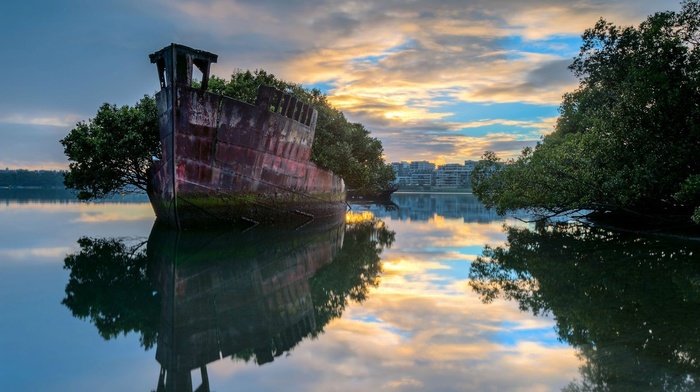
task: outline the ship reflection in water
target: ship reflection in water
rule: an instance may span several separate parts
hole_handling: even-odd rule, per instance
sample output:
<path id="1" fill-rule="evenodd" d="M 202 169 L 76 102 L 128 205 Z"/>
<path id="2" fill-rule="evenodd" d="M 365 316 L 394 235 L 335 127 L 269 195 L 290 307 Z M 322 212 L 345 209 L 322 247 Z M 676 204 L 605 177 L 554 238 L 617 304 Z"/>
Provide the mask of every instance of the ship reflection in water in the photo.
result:
<path id="1" fill-rule="evenodd" d="M 121 238 L 82 238 L 78 241 L 81 251 L 65 257 L 65 268 L 71 271 L 63 302 L 77 318 L 90 318 L 103 338 L 110 339 L 128 332 L 139 332 L 141 344 L 146 350 L 157 344 L 156 359 L 161 366 L 157 391 L 193 391 L 192 371 L 201 371 L 201 385 L 195 387 L 197 391 L 210 391 L 207 364 L 226 358 L 264 364 L 289 351 L 305 338 L 317 336 L 329 321 L 341 315 L 348 301 L 364 301 L 370 288 L 378 284 L 380 252 L 394 241 L 394 233 L 372 214 L 349 213 L 344 219 L 318 222 L 295 229 L 277 229 L 269 227 L 256 227 L 246 231 L 177 231 L 155 224 L 147 242 Z"/>
<path id="2" fill-rule="evenodd" d="M 154 263 L 155 281 L 163 297 L 161 309 L 161 326 L 157 345 L 156 358 L 162 367 L 158 390 L 179 390 L 191 388 L 191 370 L 201 368 L 204 390 L 207 383 L 206 364 L 229 356 L 247 359 L 254 357 L 258 364 L 268 363 L 317 330 L 309 280 L 317 270 L 332 261 L 343 244 L 344 228 L 342 221 L 320 226 L 309 226 L 286 235 L 275 230 L 254 230 L 244 233 L 219 233 L 213 236 L 206 232 L 181 232 L 155 227 L 148 241 L 148 259 Z"/>

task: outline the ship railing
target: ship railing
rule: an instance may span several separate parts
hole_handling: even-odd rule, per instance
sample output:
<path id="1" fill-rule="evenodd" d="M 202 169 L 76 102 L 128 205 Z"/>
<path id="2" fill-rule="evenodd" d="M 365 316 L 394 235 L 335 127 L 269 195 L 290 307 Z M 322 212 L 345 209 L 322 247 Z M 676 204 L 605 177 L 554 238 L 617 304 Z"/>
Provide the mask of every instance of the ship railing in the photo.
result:
<path id="1" fill-rule="evenodd" d="M 267 109 L 310 127 L 311 129 L 315 129 L 318 112 L 309 105 L 289 94 L 283 92 L 271 86 L 261 85 L 258 90 L 258 94 L 256 100 L 256 106 Z"/>

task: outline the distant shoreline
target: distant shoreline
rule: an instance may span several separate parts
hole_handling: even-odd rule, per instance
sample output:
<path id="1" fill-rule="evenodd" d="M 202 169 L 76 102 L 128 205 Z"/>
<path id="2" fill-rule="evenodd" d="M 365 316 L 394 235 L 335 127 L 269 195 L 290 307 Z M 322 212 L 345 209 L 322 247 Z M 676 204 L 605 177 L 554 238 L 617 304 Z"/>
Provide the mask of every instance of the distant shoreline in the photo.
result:
<path id="1" fill-rule="evenodd" d="M 35 186 L 0 186 L 0 189 L 5 190 L 18 190 L 22 189 L 33 190 L 69 190 L 64 186 L 44 186 L 39 185 Z"/>
<path id="2" fill-rule="evenodd" d="M 42 170 L 32 170 L 20 169 L 14 170 L 6 169 L 0 171 L 0 189 L 65 189 L 64 180 L 64 171 Z"/>
<path id="3" fill-rule="evenodd" d="M 424 190 L 416 189 L 400 189 L 393 193 L 396 194 L 414 194 L 418 193 L 427 194 L 472 194 L 471 189 L 443 189 L 445 190 L 439 189 Z"/>

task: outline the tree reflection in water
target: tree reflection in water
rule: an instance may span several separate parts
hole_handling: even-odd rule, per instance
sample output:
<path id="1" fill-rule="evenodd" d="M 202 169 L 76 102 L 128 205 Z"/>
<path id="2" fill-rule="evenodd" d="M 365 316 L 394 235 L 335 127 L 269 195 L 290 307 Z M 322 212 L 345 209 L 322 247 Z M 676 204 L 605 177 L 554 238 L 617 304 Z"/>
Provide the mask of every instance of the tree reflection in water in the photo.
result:
<path id="1" fill-rule="evenodd" d="M 104 339 L 110 339 L 129 332 L 140 333 L 140 344 L 148 350 L 155 344 L 159 329 L 160 296 L 153 288 L 153 284 L 147 275 L 148 263 L 145 247 L 145 241 L 126 238 L 90 238 L 84 237 L 77 240 L 82 251 L 65 256 L 64 269 L 70 270 L 70 278 L 65 290 L 66 296 L 61 303 L 69 308 L 74 316 L 82 319 L 89 318 Z"/>
<path id="2" fill-rule="evenodd" d="M 370 288 L 378 286 L 381 270 L 380 255 L 383 248 L 389 248 L 394 241 L 395 233 L 387 228 L 384 223 L 369 212 L 362 213 L 348 213 L 346 217 L 347 225 L 343 247 L 332 263 L 318 271 L 316 275 L 311 278 L 311 288 L 317 324 L 317 328 L 314 332 L 314 336 L 323 331 L 323 326 L 333 319 L 340 317 L 349 300 L 361 303 L 366 299 Z"/>
<path id="3" fill-rule="evenodd" d="M 395 234 L 373 215 L 349 213 L 344 219 L 305 226 L 296 230 L 283 230 L 259 227 L 245 232 L 177 232 L 155 225 L 146 245 L 122 238 L 82 238 L 78 240 L 81 250 L 66 257 L 64 268 L 71 271 L 63 302 L 76 317 L 90 319 L 104 339 L 109 339 L 132 331 L 139 333 L 142 347 L 149 349 L 157 342 L 156 358 L 162 367 L 157 390 L 192 390 L 191 371 L 199 368 L 202 373 L 202 384 L 197 390 L 209 390 L 206 365 L 223 357 L 263 364 L 292 349 L 304 338 L 318 336 L 331 319 L 340 317 L 349 301 L 363 302 L 371 288 L 377 285 L 381 270 L 380 255 L 383 248 L 391 246 Z"/>
<path id="4" fill-rule="evenodd" d="M 700 389 L 700 243 L 693 241 L 643 237 L 629 233 L 622 233 L 570 223 L 539 225 L 534 229 L 507 227 L 508 241 L 506 247 L 486 248 L 473 264 L 470 271 L 471 286 L 487 304 L 499 296 L 518 301 L 520 308 L 538 315 L 551 313 L 556 320 L 556 330 L 560 339 L 578 349 L 584 364 L 581 369 L 583 381 L 571 383 L 565 391 L 629 391 L 652 390 L 687 391 Z"/>

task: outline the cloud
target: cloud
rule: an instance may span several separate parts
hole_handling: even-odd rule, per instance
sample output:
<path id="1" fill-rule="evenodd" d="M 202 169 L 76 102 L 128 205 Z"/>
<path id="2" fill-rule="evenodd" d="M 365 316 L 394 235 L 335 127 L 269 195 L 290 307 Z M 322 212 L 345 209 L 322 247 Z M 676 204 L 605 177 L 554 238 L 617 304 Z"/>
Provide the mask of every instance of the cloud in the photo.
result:
<path id="1" fill-rule="evenodd" d="M 471 121 L 455 121 L 454 105 L 460 102 L 496 103 L 522 102 L 536 105 L 557 106 L 564 92 L 574 89 L 577 83 L 567 68 L 571 55 L 568 51 L 562 56 L 504 47 L 505 39 L 528 29 L 520 20 L 509 21 L 500 12 L 521 5 L 501 2 L 458 7 L 453 2 L 415 2 L 409 5 L 382 4 L 342 5 L 332 2 L 302 3 L 296 11 L 288 8 L 272 9 L 268 1 L 260 4 L 247 2 L 227 3 L 214 1 L 202 4 L 181 3 L 175 7 L 195 19 L 211 14 L 215 21 L 233 19 L 242 13 L 257 21 L 254 26 L 245 21 L 223 27 L 224 33 L 253 40 L 273 53 L 281 42 L 286 46 L 280 59 L 266 58 L 279 76 L 308 84 L 323 82 L 330 86 L 330 101 L 353 121 L 363 122 L 384 143 L 388 160 L 425 158 L 430 160 L 459 161 L 478 158 L 486 148 L 482 146 L 490 135 L 475 135 L 471 139 L 466 131 L 496 124 L 510 128 L 513 134 L 531 127 L 533 122 L 503 118 L 484 118 Z M 533 145 L 540 133 L 506 152 L 510 156 L 517 155 L 522 147 Z M 539 39 L 572 34 L 568 31 L 538 32 Z M 535 10 L 551 6 L 548 2 L 529 4 L 527 8 Z M 465 131 L 460 136 L 435 135 L 446 131 Z M 421 141 L 414 140 L 407 133 L 424 135 Z M 295 30 L 293 38 L 281 30 Z M 557 15 L 562 16 L 566 9 L 556 8 Z M 542 43 L 545 49 L 555 44 Z M 267 42 L 274 36 L 278 43 Z M 571 9 L 570 17 L 578 18 Z M 293 18 L 297 12 L 304 17 Z M 522 136 L 511 139 L 523 140 Z"/>
<path id="2" fill-rule="evenodd" d="M 242 389 L 279 389 L 279 380 L 285 380 L 283 388 L 293 391 L 358 390 L 402 390 L 479 391 L 483 390 L 526 391 L 559 390 L 577 377 L 580 363 L 576 350 L 557 340 L 553 317 L 538 317 L 520 310 L 517 302 L 498 299 L 485 305 L 468 285 L 468 263 L 484 244 L 499 245 L 506 241 L 501 219 L 494 219 L 490 224 L 466 223 L 461 219 L 449 219 L 436 214 L 430 221 L 404 221 L 382 218 L 389 228 L 396 231 L 395 243 L 382 253 L 382 271 L 380 284 L 370 290 L 364 303 L 349 303 L 341 317 L 330 322 L 318 338 L 305 340 L 286 355 L 278 357 L 268 369 L 225 359 L 207 366 L 211 384 L 222 390 L 233 384 Z"/>
<path id="3" fill-rule="evenodd" d="M 0 123 L 43 126 L 60 127 L 69 127 L 74 126 L 77 122 L 81 120 L 80 116 L 71 114 L 49 115 L 37 115 L 39 116 L 24 114 L 14 114 L 10 115 L 0 116 Z"/>
<path id="4" fill-rule="evenodd" d="M 155 217 L 152 211 L 139 211 L 135 214 L 133 213 L 125 214 L 121 211 L 112 213 L 106 212 L 101 212 L 83 213 L 73 221 L 75 222 L 86 223 L 103 223 L 117 221 L 131 221 L 150 220 L 154 220 Z"/>
<path id="5" fill-rule="evenodd" d="M 12 204 L 10 209 L 6 209 L 0 203 L 0 212 L 11 214 L 33 214 L 40 213 L 41 215 L 52 214 L 64 214 L 74 216 L 73 221 L 75 222 L 92 223 L 101 222 L 106 220 L 111 221 L 118 220 L 129 221 L 137 219 L 149 219 L 154 217 L 150 203 L 146 202 L 134 202 L 122 203 L 106 201 L 104 202 L 80 202 L 79 201 L 66 203 L 26 202 Z"/>
<path id="6" fill-rule="evenodd" d="M 63 149 L 59 142 L 69 131 L 65 128 L 53 125 L 31 125 L 16 123 L 12 124 L 0 122 L 0 137 L 3 141 L 0 145 L 0 169 L 9 168 L 48 169 L 67 169 L 68 161 L 63 153 Z"/>
<path id="7" fill-rule="evenodd" d="M 412 96 L 433 90 L 455 87 L 474 88 L 473 82 L 516 80 L 529 69 L 535 70 L 538 66 L 537 60 L 525 53 L 510 52 L 503 49 L 500 39 L 527 31 L 540 23 L 523 24 L 520 20 L 510 21 L 499 14 L 507 9 L 509 15 L 518 15 L 518 8 L 535 13 L 550 5 L 533 4 L 521 5 L 512 2 L 482 3 L 476 2 L 469 6 L 446 1 L 438 2 L 418 1 L 410 4 L 390 2 L 358 5 L 354 3 L 345 6 L 333 1 L 301 4 L 298 8 L 270 7 L 270 2 L 255 3 L 210 1 L 203 3 L 177 3 L 173 6 L 184 13 L 196 23 L 205 23 L 208 29 L 213 21 L 222 24 L 222 33 L 229 36 L 250 35 L 262 45 L 269 45 L 269 37 L 274 37 L 293 51 L 285 50 L 285 58 L 274 67 L 282 70 L 285 76 L 305 83 L 330 82 L 338 89 L 332 95 L 342 95 L 350 87 L 370 95 L 373 88 L 388 89 L 383 96 L 396 96 L 396 88 L 406 84 L 413 84 L 414 88 L 404 90 Z M 564 29 L 536 34 L 543 38 L 555 35 L 579 35 L 583 30 L 578 28 L 572 33 L 572 20 L 580 20 L 580 14 L 571 9 L 559 8 L 556 15 L 569 17 Z M 533 98 L 537 102 L 552 102 L 551 98 Z M 523 61 L 509 61 L 513 55 L 523 57 Z M 504 85 L 518 86 L 512 82 Z M 287 31 L 295 31 L 291 37 Z M 240 15 L 247 15 L 242 21 Z"/>
<path id="8" fill-rule="evenodd" d="M 85 117 L 74 113 L 92 113 L 103 101 L 129 104 L 158 86 L 153 70 L 144 56 L 170 42 L 178 42 L 220 54 L 213 72 L 227 78 L 234 69 L 264 69 L 284 79 L 310 85 L 322 85 L 334 103 L 353 121 L 367 122 L 386 146 L 395 140 L 389 136 L 415 130 L 429 136 L 450 129 L 481 140 L 489 135 L 469 132 L 474 121 L 499 121 L 516 133 L 524 131 L 518 124 L 510 125 L 500 120 L 524 120 L 508 114 L 462 118 L 460 103 L 525 103 L 535 106 L 556 108 L 563 94 L 577 86 L 566 66 L 578 52 L 581 33 L 601 16 L 618 24 L 637 24 L 650 12 L 680 7 L 661 0 L 640 2 L 591 0 L 585 1 L 537 0 L 522 2 L 507 0 L 434 0 L 363 2 L 332 0 L 306 0 L 290 2 L 275 0 L 209 0 L 197 2 L 156 0 L 102 5 L 85 10 L 77 7 L 52 7 L 37 14 L 35 9 L 17 6 L 7 14 L 22 16 L 8 21 L 12 35 L 21 32 L 11 43 L 11 51 L 23 50 L 23 55 L 8 58 L 8 73 L 26 75 L 22 78 L 7 78 L 2 83 L 6 113 L 0 113 L 0 124 L 67 128 Z M 437 150 L 433 153 L 458 161 L 478 156 L 464 154 L 475 149 L 462 148 L 462 152 Z M 19 159 L 20 152 L 0 153 L 5 161 L 28 165 L 42 158 Z M 412 159 L 416 155 L 402 156 L 403 148 L 386 148 L 395 159 Z M 439 149 L 456 140 L 438 139 L 429 144 Z M 425 156 L 434 161 L 431 151 L 425 151 Z M 132 28 L 120 28 L 127 22 Z M 89 19 L 82 14 L 91 11 Z"/>
<path id="9" fill-rule="evenodd" d="M 418 273 L 424 273 L 429 270 L 442 269 L 449 269 L 449 267 L 437 262 L 427 262 L 419 263 L 414 260 L 401 259 L 395 260 L 383 260 L 382 267 L 384 275 L 391 275 L 411 273 L 413 274 Z"/>
<path id="10" fill-rule="evenodd" d="M 417 132 L 396 133 L 380 133 L 384 146 L 385 154 L 388 161 L 404 160 L 409 161 L 426 160 L 433 161 L 439 164 L 448 163 L 461 163 L 465 160 L 470 159 L 475 160 L 480 158 L 486 150 L 495 151 L 501 156 L 512 157 L 519 155 L 522 149 L 527 146 L 533 147 L 540 138 L 522 138 L 517 135 L 495 134 L 489 134 L 479 137 L 460 134 L 446 134 L 434 135 Z"/>
<path id="11" fill-rule="evenodd" d="M 44 262 L 48 261 L 52 262 L 57 259 L 60 259 L 73 250 L 68 247 L 52 247 L 50 248 L 31 248 L 9 249 L 0 249 L 0 258 L 4 261 L 19 261 L 26 262 L 27 260 L 34 261 L 38 260 Z"/>
<path id="12" fill-rule="evenodd" d="M 72 221 L 82 223 L 102 223 L 119 221 L 123 222 L 132 221 L 151 221 L 155 219 L 150 203 L 126 203 L 122 204 L 112 203 L 97 203 L 93 205 L 88 205 L 80 204 L 84 207 L 80 208 L 79 215 Z"/>
<path id="13" fill-rule="evenodd" d="M 427 221 L 413 221 L 407 222 L 383 218 L 392 230 L 398 230 L 402 235 L 396 238 L 397 244 L 386 256 L 388 261 L 394 262 L 389 256 L 398 251 L 400 255 L 399 260 L 406 256 L 399 250 L 405 247 L 412 253 L 417 248 L 429 248 L 433 246 L 450 248 L 481 247 L 486 244 L 502 243 L 506 237 L 502 227 L 503 222 L 499 220 L 491 221 L 487 223 L 480 223 L 464 224 L 464 218 L 444 218 L 436 213 L 432 219 Z M 421 264 L 424 269 L 435 268 L 430 264 Z"/>
<path id="14" fill-rule="evenodd" d="M 441 273 L 454 270 L 441 261 L 446 244 L 434 244 L 435 253 L 424 253 L 426 259 L 406 258 L 401 250 L 408 244 L 415 250 L 429 245 L 415 242 L 416 236 L 407 236 L 407 230 L 416 229 L 416 222 L 400 227 L 397 222 L 389 222 L 391 227 L 396 226 L 400 243 L 385 251 L 383 258 L 384 271 L 380 285 L 369 293 L 369 298 L 361 304 L 353 304 L 346 309 L 342 318 L 333 320 L 317 340 L 305 341 L 291 351 L 292 361 L 281 358 L 275 361 L 275 374 L 293 382 L 284 386 L 292 390 L 336 390 L 349 387 L 360 390 L 420 390 L 425 389 L 450 391 L 511 390 L 558 390 L 577 377 L 580 363 L 575 350 L 557 341 L 550 318 L 535 317 L 518 309 L 517 303 L 498 300 L 488 305 L 483 304 L 468 287 L 467 282 Z M 211 381 L 216 385 L 265 385 L 253 366 L 210 364 L 210 374 L 223 380 Z M 453 231 L 448 237 L 458 237 L 461 233 L 448 221 L 437 219 L 417 231 L 433 237 Z M 440 227 L 449 223 L 451 228 Z"/>
<path id="15" fill-rule="evenodd" d="M 353 306 L 329 328 L 324 336 L 325 355 L 344 358 L 338 366 L 353 366 L 353 374 L 376 387 L 394 385 L 410 390 L 412 386 L 429 385 L 436 390 L 480 390 L 484 388 L 509 390 L 526 385 L 549 389 L 564 385 L 576 376 L 579 363 L 574 350 L 557 342 L 550 319 L 537 317 L 521 312 L 516 303 L 501 300 L 485 306 L 468 287 L 467 281 L 453 278 L 451 273 L 460 273 L 440 260 L 450 257 L 447 249 L 484 241 L 497 242 L 502 233 L 470 240 L 468 232 L 489 232 L 488 228 L 481 225 L 466 225 L 455 220 L 436 219 L 429 222 L 413 222 L 399 227 L 397 222 L 388 222 L 399 231 L 396 245 L 384 253 L 384 271 L 380 285 L 370 293 L 369 299 L 360 306 Z M 407 259 L 400 249 L 417 249 L 435 248 L 435 252 L 424 253 L 425 259 Z M 378 368 L 357 363 L 355 356 L 382 365 Z M 462 243 L 451 243 L 454 238 L 463 238 Z M 424 242 L 419 241 L 419 232 L 426 238 Z M 444 237 L 444 242 L 433 240 Z M 494 221 L 494 229 L 500 226 Z M 412 255 L 421 255 L 411 250 Z"/>

